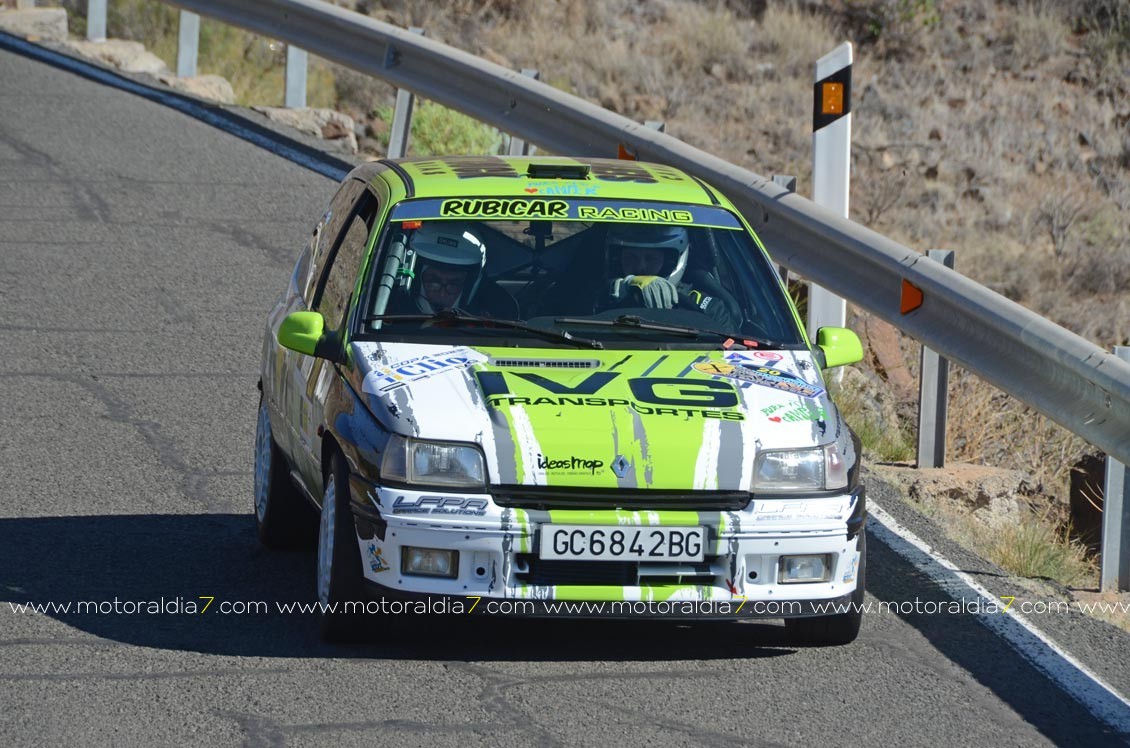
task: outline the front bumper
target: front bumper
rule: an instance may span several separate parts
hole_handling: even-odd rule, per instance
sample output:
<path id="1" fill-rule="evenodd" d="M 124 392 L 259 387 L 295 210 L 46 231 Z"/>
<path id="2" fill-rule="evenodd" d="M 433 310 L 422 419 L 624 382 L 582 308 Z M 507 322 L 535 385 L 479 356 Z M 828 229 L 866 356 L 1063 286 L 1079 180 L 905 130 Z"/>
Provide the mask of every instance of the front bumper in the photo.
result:
<path id="1" fill-rule="evenodd" d="M 426 492 L 376 486 L 354 476 L 351 493 L 365 579 L 377 599 L 412 603 L 417 612 L 438 601 L 463 605 L 463 612 L 510 615 L 600 618 L 663 617 L 692 619 L 800 617 L 833 613 L 855 593 L 859 556 L 857 538 L 866 516 L 863 488 L 842 496 L 801 499 L 753 500 L 741 511 L 633 511 L 613 509 L 528 510 L 496 506 L 488 495 Z M 583 561 L 545 561 L 539 558 L 539 529 L 545 523 L 618 527 L 697 526 L 706 527 L 705 561 L 696 564 Z M 458 551 L 457 576 L 447 579 L 403 574 L 400 550 L 406 546 Z M 825 582 L 783 583 L 777 579 L 781 555 L 828 554 L 832 559 L 830 578 Z"/>

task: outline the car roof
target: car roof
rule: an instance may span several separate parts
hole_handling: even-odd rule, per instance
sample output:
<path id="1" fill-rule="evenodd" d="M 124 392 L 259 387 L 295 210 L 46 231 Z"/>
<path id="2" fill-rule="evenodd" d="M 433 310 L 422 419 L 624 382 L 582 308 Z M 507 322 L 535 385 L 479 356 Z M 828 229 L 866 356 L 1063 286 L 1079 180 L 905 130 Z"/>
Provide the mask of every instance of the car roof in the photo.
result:
<path id="1" fill-rule="evenodd" d="M 710 206 L 715 205 L 732 206 L 718 191 L 699 180 L 672 166 L 630 160 L 529 156 L 441 156 L 383 160 L 364 165 L 354 172 L 356 177 L 369 181 L 379 179 L 386 182 L 395 201 L 408 198 L 483 197 L 580 197 L 658 201 Z"/>

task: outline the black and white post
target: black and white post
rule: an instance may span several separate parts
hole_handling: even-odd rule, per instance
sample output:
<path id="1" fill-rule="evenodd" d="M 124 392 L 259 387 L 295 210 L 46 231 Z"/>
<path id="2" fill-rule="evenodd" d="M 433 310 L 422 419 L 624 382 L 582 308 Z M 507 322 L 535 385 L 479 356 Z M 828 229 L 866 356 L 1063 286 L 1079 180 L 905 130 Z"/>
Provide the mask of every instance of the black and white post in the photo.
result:
<path id="1" fill-rule="evenodd" d="M 813 202 L 846 218 L 849 209 L 851 120 L 851 72 L 853 56 L 851 44 L 846 42 L 817 61 L 815 75 L 813 121 Z M 814 283 L 810 283 L 808 303 L 808 335 L 815 341 L 818 328 L 826 326 L 844 327 L 846 320 L 846 301 Z"/>

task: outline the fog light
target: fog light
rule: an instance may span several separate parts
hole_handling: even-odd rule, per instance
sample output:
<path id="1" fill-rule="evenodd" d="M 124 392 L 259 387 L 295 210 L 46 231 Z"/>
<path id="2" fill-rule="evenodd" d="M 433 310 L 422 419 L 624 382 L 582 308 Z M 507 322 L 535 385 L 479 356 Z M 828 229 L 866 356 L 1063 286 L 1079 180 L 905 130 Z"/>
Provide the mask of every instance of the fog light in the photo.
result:
<path id="1" fill-rule="evenodd" d="M 401 570 L 403 575 L 411 575 L 455 578 L 458 574 L 458 551 L 403 546 L 401 550 Z"/>
<path id="2" fill-rule="evenodd" d="M 830 554 L 822 554 L 818 555 L 806 555 L 780 556 L 778 582 L 782 584 L 793 583 L 812 583 L 829 581 L 830 577 L 832 559 Z"/>

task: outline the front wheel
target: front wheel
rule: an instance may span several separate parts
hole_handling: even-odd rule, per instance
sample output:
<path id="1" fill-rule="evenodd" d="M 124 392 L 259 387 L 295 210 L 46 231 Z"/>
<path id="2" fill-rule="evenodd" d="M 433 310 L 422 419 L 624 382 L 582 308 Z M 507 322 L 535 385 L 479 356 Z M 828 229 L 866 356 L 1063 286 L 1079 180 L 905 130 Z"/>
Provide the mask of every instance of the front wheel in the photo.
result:
<path id="1" fill-rule="evenodd" d="M 857 578 L 857 586 L 851 597 L 851 611 L 834 615 L 785 619 L 785 625 L 789 639 L 795 644 L 813 646 L 828 646 L 849 644 L 857 638 L 861 626 L 866 572 L 866 536 L 861 528 L 857 545 L 860 555 Z"/>
<path id="2" fill-rule="evenodd" d="M 272 549 L 288 549 L 308 547 L 314 539 L 315 517 L 311 507 L 300 494 L 290 477 L 286 459 L 273 437 L 267 406 L 266 398 L 261 397 L 257 424 L 254 483 L 254 509 L 258 536 L 263 545 Z"/>
<path id="3" fill-rule="evenodd" d="M 363 603 L 362 568 L 359 546 L 351 509 L 348 470 L 344 458 L 339 454 L 333 454 L 327 474 L 319 524 L 316 578 L 320 613 L 320 634 L 326 642 L 346 641 L 355 637 L 360 632 L 360 615 L 351 609 L 353 603 Z"/>

